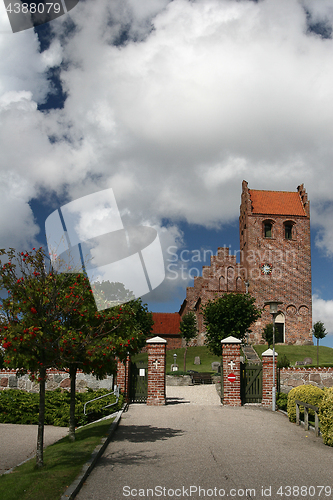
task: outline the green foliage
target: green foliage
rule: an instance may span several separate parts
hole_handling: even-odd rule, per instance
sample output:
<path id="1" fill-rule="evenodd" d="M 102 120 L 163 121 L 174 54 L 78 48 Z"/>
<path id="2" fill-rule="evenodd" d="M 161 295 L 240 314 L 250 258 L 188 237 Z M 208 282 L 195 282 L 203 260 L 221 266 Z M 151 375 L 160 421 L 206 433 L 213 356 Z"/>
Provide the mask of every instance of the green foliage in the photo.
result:
<path id="1" fill-rule="evenodd" d="M 268 343 L 268 346 L 271 346 L 273 343 L 273 323 L 270 323 L 266 325 L 262 333 L 262 336 L 264 340 Z"/>
<path id="2" fill-rule="evenodd" d="M 125 303 L 135 299 L 133 292 L 125 288 L 123 283 L 115 282 L 104 281 L 100 282 L 95 280 L 93 287 L 94 291 L 94 297 L 99 309 L 104 309 L 113 307 L 118 305 L 121 303 Z"/>
<path id="3" fill-rule="evenodd" d="M 180 335 L 185 341 L 187 345 L 191 340 L 195 338 L 198 332 L 196 317 L 194 312 L 187 312 L 182 318 L 180 325 Z"/>
<path id="4" fill-rule="evenodd" d="M 190 341 L 194 339 L 197 335 L 198 331 L 197 322 L 196 316 L 194 312 L 189 312 L 184 315 L 180 324 L 180 335 L 185 342 L 184 361 L 183 371 L 186 372 L 186 363 L 187 349 Z"/>
<path id="5" fill-rule="evenodd" d="M 229 336 L 233 336 L 239 339 L 243 339 L 250 326 L 254 322 L 261 316 L 261 312 L 255 305 L 255 299 L 248 294 L 243 294 L 232 293 L 225 294 L 221 297 L 213 301 L 209 301 L 203 308 L 202 312 L 204 319 L 204 323 L 206 327 L 206 344 L 212 353 L 217 356 L 221 356 L 221 341 Z"/>
<path id="6" fill-rule="evenodd" d="M 317 321 L 313 326 L 312 332 L 314 337 L 317 339 L 323 339 L 327 334 L 327 332 L 322 321 Z"/>
<path id="7" fill-rule="evenodd" d="M 166 372 L 166 375 L 168 375 L 172 376 L 177 377 L 185 375 L 189 375 L 189 373 L 181 370 L 176 370 L 178 371 L 172 371 Z"/>
<path id="8" fill-rule="evenodd" d="M 290 367 L 290 362 L 286 355 L 284 354 L 280 356 L 278 356 L 277 364 L 277 368 L 286 368 Z"/>
<path id="9" fill-rule="evenodd" d="M 276 400 L 277 407 L 281 410 L 287 411 L 288 394 L 282 393 L 278 393 Z"/>
<path id="10" fill-rule="evenodd" d="M 106 436 L 112 423 L 112 418 L 104 421 L 92 424 L 77 430 L 75 442 L 70 442 L 68 436 L 47 447 L 44 454 L 45 464 L 43 468 L 37 470 L 32 459 L 15 468 L 15 472 L 11 474 L 3 474 L 0 478 L 0 500 L 60 500 L 70 484 L 75 480 L 82 470 L 82 466 L 89 460 L 94 449 L 101 443 L 101 439 Z"/>
<path id="11" fill-rule="evenodd" d="M 5 352 L 4 361 L 6 367 L 18 369 L 20 373 L 30 372 L 31 378 L 36 379 L 44 389 L 47 368 L 68 369 L 73 384 L 79 367 L 84 373 L 91 373 L 100 379 L 116 370 L 115 358 L 124 359 L 128 353 L 136 353 L 144 344 L 144 339 L 150 332 L 153 320 L 140 300 L 130 302 L 107 309 L 97 310 L 88 277 L 83 273 L 66 273 L 56 272 L 46 261 L 46 255 L 41 247 L 30 252 L 17 252 L 13 249 L 0 251 L 0 289 L 7 290 L 7 297 L 1 299 L 0 330 L 0 341 Z M 44 390 L 40 390 L 40 430 L 44 424 Z M 75 402 L 73 398 L 71 409 L 71 417 L 70 428 L 74 440 Z M 113 285 L 107 281 L 98 285 L 108 291 Z M 39 438 L 37 451 L 42 457 L 41 442 Z M 119 285 L 114 284 L 113 291 Z"/>
<path id="12" fill-rule="evenodd" d="M 323 437 L 323 441 L 326 445 L 333 446 L 333 387 L 325 389 L 321 402 L 319 406 L 319 412 L 320 430 Z"/>
<path id="13" fill-rule="evenodd" d="M 289 360 L 291 364 L 291 366 L 295 365 L 295 362 L 305 360 L 303 359 L 307 357 L 311 357 L 314 361 L 316 355 L 316 351 L 317 347 L 313 345 L 276 345 L 276 351 L 279 355 L 278 358 L 285 354 Z M 329 347 L 323 346 L 319 346 L 320 358 L 320 366 L 326 366 L 332 364 L 333 358 L 333 349 Z M 267 349 L 267 345 L 268 344 L 264 345 L 254 345 L 253 347 L 261 358 L 263 352 Z"/>
<path id="14" fill-rule="evenodd" d="M 38 424 L 39 400 L 39 393 L 29 393 L 14 389 L 7 389 L 0 392 L 0 423 L 25 424 Z M 90 400 L 111 392 L 106 389 L 101 389 L 96 391 L 89 390 L 84 393 L 76 393 L 75 418 L 75 425 L 78 426 L 84 425 L 93 420 L 101 418 L 121 408 L 123 401 L 123 396 L 120 396 L 118 404 L 103 410 L 103 407 L 116 401 L 115 395 L 111 395 L 107 397 L 92 403 L 87 406 L 87 412 L 89 415 L 85 416 L 83 412 L 84 404 Z M 70 397 L 70 393 L 57 388 L 55 391 L 46 391 L 45 418 L 45 424 L 59 426 L 68 427 L 69 423 Z"/>
<path id="15" fill-rule="evenodd" d="M 299 400 L 305 403 L 308 403 L 319 407 L 324 394 L 324 391 L 316 386 L 310 385 L 301 385 L 291 390 L 288 394 L 288 400 L 287 409 L 289 420 L 292 422 L 296 422 L 296 407 L 295 400 Z M 310 408 L 309 415 L 314 417 L 314 412 Z M 300 407 L 300 415 L 304 414 L 304 408 Z"/>

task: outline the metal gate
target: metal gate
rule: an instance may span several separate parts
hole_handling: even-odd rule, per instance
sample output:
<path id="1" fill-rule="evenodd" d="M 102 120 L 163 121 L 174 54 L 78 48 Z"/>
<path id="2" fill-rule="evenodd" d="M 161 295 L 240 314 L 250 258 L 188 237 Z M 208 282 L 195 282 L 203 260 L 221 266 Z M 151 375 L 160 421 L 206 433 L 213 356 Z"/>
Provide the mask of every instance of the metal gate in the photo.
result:
<path id="1" fill-rule="evenodd" d="M 261 403 L 262 399 L 262 364 L 245 364 L 241 363 L 241 394 L 242 404 L 249 403 Z"/>
<path id="2" fill-rule="evenodd" d="M 223 404 L 224 394 L 224 388 L 223 371 L 223 357 L 221 360 L 221 366 L 220 370 L 221 376 L 221 390 L 220 399 L 222 404 Z"/>
<path id="3" fill-rule="evenodd" d="M 131 402 L 136 403 L 144 403 L 147 401 L 148 381 L 148 362 L 141 362 L 131 363 L 130 372 L 130 398 Z"/>

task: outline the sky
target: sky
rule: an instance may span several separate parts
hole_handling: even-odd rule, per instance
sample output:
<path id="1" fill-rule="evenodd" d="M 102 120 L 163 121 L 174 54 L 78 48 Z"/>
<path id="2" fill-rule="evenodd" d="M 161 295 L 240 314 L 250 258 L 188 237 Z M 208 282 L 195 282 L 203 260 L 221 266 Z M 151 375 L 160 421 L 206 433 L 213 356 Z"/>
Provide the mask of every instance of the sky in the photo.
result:
<path id="1" fill-rule="evenodd" d="M 333 347 L 333 194 L 332 186 L 333 135 L 333 6 L 330 0 L 81 0 L 70 12 L 49 23 L 17 33 L 9 33 L 6 11 L 0 8 L 0 246 L 25 250 L 45 243 L 45 220 L 55 210 L 69 201 L 112 187 L 124 224 L 152 226 L 158 232 L 164 254 L 166 278 L 154 291 L 143 297 L 152 311 L 177 312 L 194 277 L 219 246 L 228 246 L 231 252 L 239 250 L 238 221 L 242 179 L 247 180 L 251 189 L 295 191 L 304 182 L 311 204 L 313 307 L 313 319 L 323 321 L 329 333 L 320 344 Z M 179 262 L 183 250 L 187 262 Z"/>

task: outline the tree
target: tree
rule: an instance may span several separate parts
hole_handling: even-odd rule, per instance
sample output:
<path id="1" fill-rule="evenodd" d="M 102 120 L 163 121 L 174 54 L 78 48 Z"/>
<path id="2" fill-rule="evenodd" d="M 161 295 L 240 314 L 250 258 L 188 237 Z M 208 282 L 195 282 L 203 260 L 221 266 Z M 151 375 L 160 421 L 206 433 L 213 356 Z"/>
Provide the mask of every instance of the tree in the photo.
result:
<path id="1" fill-rule="evenodd" d="M 317 339 L 317 367 L 319 364 L 319 339 L 323 339 L 327 334 L 328 333 L 325 328 L 323 322 L 319 321 L 317 321 L 313 326 L 312 332 L 314 337 Z"/>
<path id="2" fill-rule="evenodd" d="M 211 352 L 217 356 L 221 356 L 221 341 L 230 335 L 242 340 L 251 324 L 261 316 L 261 311 L 254 305 L 255 299 L 248 294 L 228 293 L 213 301 L 209 301 L 203 308 L 202 312 L 204 319 L 204 323 L 206 327 L 206 344 Z"/>
<path id="3" fill-rule="evenodd" d="M 69 370 L 71 383 L 70 437 L 74 441 L 75 423 L 75 384 L 77 368 L 81 368 L 85 373 L 94 373 L 98 378 L 115 371 L 115 356 L 124 359 L 128 352 L 136 352 L 144 342 L 144 337 L 151 332 L 152 319 L 140 301 L 133 301 L 128 305 L 101 312 L 97 311 L 88 279 L 83 273 L 79 274 L 56 273 L 45 264 L 45 254 L 41 248 L 32 252 L 18 253 L 12 248 L 8 251 L 0 250 L 0 254 L 5 262 L 0 261 L 0 288 L 7 290 L 8 298 L 2 298 L 0 320 L 0 338 L 4 351 L 4 365 L 17 369 L 19 374 L 30 372 L 31 378 L 37 380 L 40 387 L 39 424 L 38 429 L 36 462 L 38 467 L 43 466 L 43 445 L 45 402 L 45 384 L 48 368 L 55 367 Z"/>
<path id="4" fill-rule="evenodd" d="M 57 307 L 59 288 L 59 284 L 52 272 L 47 271 L 45 265 L 45 256 L 42 248 L 29 252 L 17 253 L 14 249 L 0 250 L 0 288 L 4 294 L 7 289 L 7 297 L 1 300 L 0 333 L 4 355 L 4 365 L 18 370 L 18 375 L 30 372 L 31 378 L 39 383 L 39 417 L 37 441 L 36 463 L 39 468 L 43 465 L 43 442 L 44 430 L 46 370 L 55 366 L 55 360 L 58 354 L 56 339 L 58 335 L 58 326 L 61 321 L 61 310 Z M 64 285 L 65 277 L 63 277 L 62 286 Z"/>
<path id="5" fill-rule="evenodd" d="M 133 292 L 125 288 L 124 284 L 119 282 L 99 281 L 95 281 L 92 287 L 94 291 L 94 298 L 99 309 L 104 309 L 113 307 L 121 304 L 126 303 L 135 299 Z"/>
<path id="6" fill-rule="evenodd" d="M 187 349 L 190 341 L 196 337 L 198 332 L 196 316 L 194 312 L 187 312 L 183 317 L 180 324 L 180 334 L 181 338 L 185 341 L 184 362 L 184 372 L 186 372 L 186 361 Z"/>
<path id="7" fill-rule="evenodd" d="M 83 275 L 78 275 L 65 302 L 62 307 L 64 314 L 62 321 L 63 333 L 59 340 L 60 362 L 61 368 L 69 371 L 71 383 L 71 396 L 69 430 L 69 437 L 71 441 L 75 441 L 75 407 L 76 375 L 79 368 L 86 373 L 92 373 L 98 378 L 102 378 L 116 371 L 116 358 L 125 359 L 128 354 L 134 354 L 143 347 L 146 338 L 150 333 L 153 322 L 151 314 L 147 312 L 147 307 L 141 303 L 140 299 L 134 300 L 128 303 L 101 311 L 97 311 L 94 302 L 87 277 Z"/>
<path id="8" fill-rule="evenodd" d="M 273 323 L 270 323 L 266 325 L 263 331 L 262 336 L 267 343 L 268 343 L 268 347 L 273 344 Z"/>

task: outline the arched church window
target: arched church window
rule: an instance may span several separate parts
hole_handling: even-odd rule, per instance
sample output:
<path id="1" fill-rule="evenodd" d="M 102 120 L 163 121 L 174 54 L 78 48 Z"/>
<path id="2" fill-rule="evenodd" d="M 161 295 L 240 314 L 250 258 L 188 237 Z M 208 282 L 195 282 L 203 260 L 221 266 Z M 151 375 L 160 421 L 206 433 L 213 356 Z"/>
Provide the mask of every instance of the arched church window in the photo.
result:
<path id="1" fill-rule="evenodd" d="M 264 224 L 264 237 L 267 238 L 271 238 L 272 236 L 272 223 L 268 221 L 265 221 Z"/>
<path id="2" fill-rule="evenodd" d="M 289 240 L 293 239 L 293 232 L 294 234 L 293 226 L 294 224 L 290 221 L 288 221 L 284 223 L 285 239 Z"/>

